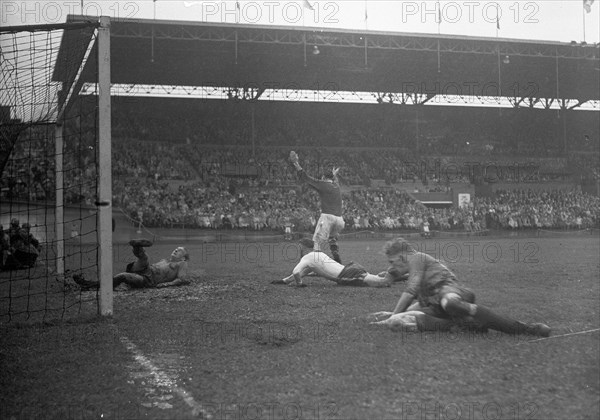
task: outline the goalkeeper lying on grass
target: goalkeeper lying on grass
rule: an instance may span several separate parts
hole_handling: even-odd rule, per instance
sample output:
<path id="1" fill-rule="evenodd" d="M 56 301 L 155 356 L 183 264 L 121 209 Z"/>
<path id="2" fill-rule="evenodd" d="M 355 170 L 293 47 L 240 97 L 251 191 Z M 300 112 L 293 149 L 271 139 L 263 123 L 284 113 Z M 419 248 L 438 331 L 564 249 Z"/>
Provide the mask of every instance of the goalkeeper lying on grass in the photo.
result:
<path id="1" fill-rule="evenodd" d="M 129 243 L 133 248 L 133 254 L 137 257 L 136 261 L 128 264 L 125 272 L 117 274 L 113 277 L 113 289 L 123 283 L 127 284 L 133 288 L 150 288 L 155 287 L 160 288 L 165 287 L 178 286 L 190 284 L 187 273 L 188 268 L 189 254 L 187 250 L 183 247 L 177 247 L 170 255 L 167 259 L 163 259 L 151 265 L 144 248 L 153 245 L 150 241 L 143 239 L 129 241 Z M 74 279 L 81 287 L 90 288 L 92 282 L 86 280 L 79 276 L 74 276 Z M 96 287 L 98 287 L 97 282 L 93 282 Z"/>
<path id="2" fill-rule="evenodd" d="M 314 273 L 319 276 L 335 282 L 340 285 L 346 286 L 365 287 L 389 287 L 393 280 L 383 272 L 378 275 L 368 273 L 366 269 L 359 264 L 353 262 L 343 265 L 330 258 L 326 253 L 318 250 L 314 250 L 314 243 L 312 239 L 304 238 L 299 241 L 302 257 L 300 261 L 293 270 L 292 274 L 284 279 L 272 281 L 271 284 L 286 284 L 291 286 L 302 287 L 307 286 L 302 282 L 303 277 L 308 276 Z"/>

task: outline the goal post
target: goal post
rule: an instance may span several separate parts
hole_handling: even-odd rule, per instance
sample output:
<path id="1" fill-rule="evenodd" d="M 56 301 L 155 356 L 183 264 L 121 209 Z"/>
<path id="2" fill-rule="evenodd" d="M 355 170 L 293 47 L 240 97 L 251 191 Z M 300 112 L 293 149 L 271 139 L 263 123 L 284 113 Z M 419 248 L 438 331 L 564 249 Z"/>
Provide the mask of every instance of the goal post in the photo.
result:
<path id="1" fill-rule="evenodd" d="M 98 34 L 98 57 L 99 77 L 98 84 L 99 96 L 98 100 L 99 116 L 99 135 L 98 150 L 100 163 L 108 161 L 109 165 L 99 165 L 98 201 L 99 249 L 99 268 L 100 290 L 99 309 L 101 315 L 112 315 L 113 311 L 112 276 L 112 200 L 111 177 L 111 99 L 110 50 L 110 18 L 101 16 Z"/>
<path id="2" fill-rule="evenodd" d="M 112 199 L 111 176 L 110 18 L 102 17 L 96 21 L 69 22 L 50 25 L 22 26 L 0 28 L 0 198 L 0 223 L 12 241 L 8 250 L 3 246 L 0 264 L 0 321 L 59 318 L 84 313 L 113 314 L 112 277 Z M 96 87 L 94 93 L 79 94 L 84 83 Z M 89 284 L 100 284 L 100 288 L 91 286 L 83 288 L 73 280 L 83 279 Z"/>

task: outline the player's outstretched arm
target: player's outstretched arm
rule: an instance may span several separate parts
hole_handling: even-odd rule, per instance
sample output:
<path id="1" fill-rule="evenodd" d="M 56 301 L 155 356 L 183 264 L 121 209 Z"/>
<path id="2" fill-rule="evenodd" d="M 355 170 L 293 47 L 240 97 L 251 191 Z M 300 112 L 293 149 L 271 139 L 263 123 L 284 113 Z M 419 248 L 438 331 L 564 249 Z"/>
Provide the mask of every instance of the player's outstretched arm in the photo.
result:
<path id="1" fill-rule="evenodd" d="M 299 158 L 297 153 L 294 151 L 290 151 L 289 158 L 290 162 L 293 164 L 297 163 L 299 162 Z"/>
<path id="2" fill-rule="evenodd" d="M 363 281 L 370 287 L 390 287 L 391 285 L 391 279 L 388 279 L 384 276 L 375 275 L 368 273 L 364 277 Z"/>
<path id="3" fill-rule="evenodd" d="M 407 311 L 406 310 L 414 300 L 414 296 L 412 294 L 405 292 L 403 292 L 393 312 L 395 314 L 403 312 Z"/>
<path id="4" fill-rule="evenodd" d="M 317 180 L 311 177 L 307 174 L 303 170 L 299 163 L 299 159 L 297 153 L 293 151 L 291 151 L 289 156 L 289 160 L 294 166 L 300 175 L 301 179 L 302 179 L 309 182 L 309 183 L 317 181 Z"/>
<path id="5" fill-rule="evenodd" d="M 300 177 L 300 180 L 306 182 L 310 185 L 314 187 L 315 185 L 318 181 L 307 174 L 299 164 L 299 159 L 297 153 L 293 151 L 291 151 L 289 156 L 289 160 L 294 166 L 298 173 Z"/>
<path id="6" fill-rule="evenodd" d="M 166 282 L 156 285 L 157 288 L 175 287 L 179 286 L 188 285 L 192 282 L 189 281 L 191 280 L 178 278 L 170 282 Z"/>
<path id="7" fill-rule="evenodd" d="M 302 169 L 302 168 L 299 164 L 299 158 L 296 152 L 295 151 L 291 151 L 289 155 L 289 161 L 293 164 L 297 171 L 301 171 Z"/>
<path id="8" fill-rule="evenodd" d="M 372 313 L 368 315 L 368 319 L 372 322 L 378 322 L 387 319 L 394 314 L 392 312 L 384 311 L 380 311 L 378 312 Z"/>
<path id="9" fill-rule="evenodd" d="M 339 185 L 340 185 L 340 181 L 338 175 L 340 168 L 339 167 L 335 167 L 334 169 L 333 167 L 332 173 L 334 178 L 334 182 Z"/>

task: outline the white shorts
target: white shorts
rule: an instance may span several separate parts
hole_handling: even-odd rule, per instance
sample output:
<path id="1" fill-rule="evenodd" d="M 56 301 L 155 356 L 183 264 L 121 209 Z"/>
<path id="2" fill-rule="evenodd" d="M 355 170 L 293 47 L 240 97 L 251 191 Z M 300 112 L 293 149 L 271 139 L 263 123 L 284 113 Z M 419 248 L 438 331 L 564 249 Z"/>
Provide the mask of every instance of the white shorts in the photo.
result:
<path id="1" fill-rule="evenodd" d="M 313 236 L 314 246 L 314 250 L 321 250 L 323 245 L 328 242 L 330 237 L 336 239 L 339 237 L 339 233 L 344 229 L 345 223 L 342 217 L 329 214 L 322 213 L 319 219 Z"/>
<path id="2" fill-rule="evenodd" d="M 344 268 L 344 266 L 336 262 L 323 252 L 310 252 L 302 257 L 300 261 L 293 270 L 293 274 L 300 274 L 301 277 L 306 275 L 311 272 L 315 272 L 320 276 L 330 280 L 336 280 Z"/>

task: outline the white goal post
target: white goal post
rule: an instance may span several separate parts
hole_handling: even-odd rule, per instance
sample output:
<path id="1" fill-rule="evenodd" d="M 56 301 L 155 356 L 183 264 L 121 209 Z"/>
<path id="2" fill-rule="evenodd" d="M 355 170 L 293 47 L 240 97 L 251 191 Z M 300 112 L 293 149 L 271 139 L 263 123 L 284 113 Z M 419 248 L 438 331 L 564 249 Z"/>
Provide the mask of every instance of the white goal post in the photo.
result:
<path id="1" fill-rule="evenodd" d="M 40 255 L 26 272 L 3 270 L 0 286 L 5 292 L 0 293 L 0 316 L 16 319 L 15 315 L 25 315 L 29 320 L 32 313 L 48 314 L 58 310 L 62 316 L 72 308 L 80 308 L 87 302 L 97 302 L 97 313 L 104 316 L 113 315 L 113 290 L 111 138 L 111 95 L 110 18 L 104 16 L 96 20 L 0 28 L 0 64 L 2 75 L 0 79 L 0 172 L 3 178 L 0 193 L 0 222 L 4 225 L 17 219 L 32 226 L 33 233 L 41 237 Z M 73 293 L 67 285 L 76 274 L 100 283 L 95 299 Z M 97 82 L 96 95 L 79 95 L 85 82 Z M 34 298 L 28 287 L 21 287 L 24 278 L 37 287 Z M 62 280 L 66 287 L 58 288 L 50 279 Z M 16 302 L 28 302 L 20 307 Z"/>
<path id="2" fill-rule="evenodd" d="M 100 163 L 99 168 L 98 204 L 99 254 L 99 271 L 100 289 L 99 310 L 101 315 L 113 315 L 113 289 L 112 282 L 113 270 L 112 263 L 113 259 L 112 252 L 112 225 L 111 150 L 111 82 L 110 67 L 111 63 L 110 56 L 110 18 L 101 16 L 98 37 L 99 95 L 98 103 L 99 109 L 99 140 L 98 149 Z"/>

